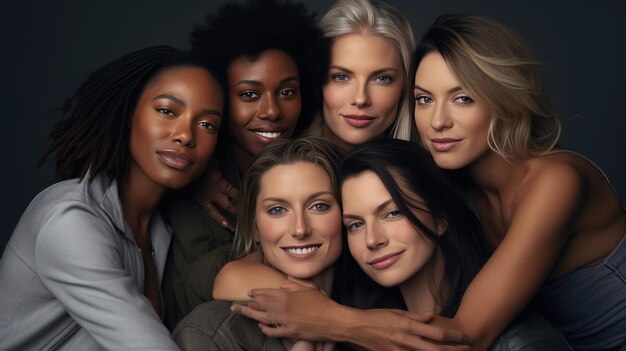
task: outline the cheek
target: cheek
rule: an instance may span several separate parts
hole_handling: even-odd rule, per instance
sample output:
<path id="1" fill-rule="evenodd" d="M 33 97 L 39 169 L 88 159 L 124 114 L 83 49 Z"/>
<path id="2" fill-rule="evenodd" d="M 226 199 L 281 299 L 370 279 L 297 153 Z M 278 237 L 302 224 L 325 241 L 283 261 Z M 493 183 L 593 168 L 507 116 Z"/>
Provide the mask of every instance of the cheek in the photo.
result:
<path id="1" fill-rule="evenodd" d="M 289 127 L 294 127 L 297 123 L 300 116 L 302 104 L 301 105 L 301 100 L 302 99 L 298 98 L 293 100 L 288 101 L 284 101 L 281 105 L 281 110 L 283 114 L 284 119 L 292 125 Z"/>
<path id="2" fill-rule="evenodd" d="M 197 137 L 198 161 L 203 171 L 209 162 L 214 153 L 217 140 L 218 134 L 210 134 L 203 131 L 199 131 L 199 136 Z"/>
<path id="3" fill-rule="evenodd" d="M 131 147 L 136 151 L 145 148 L 153 141 L 161 138 L 168 133 L 167 125 L 164 125 L 164 121 L 160 121 L 157 119 L 149 123 L 149 116 L 135 115 L 131 124 L 130 139 Z"/>
<path id="4" fill-rule="evenodd" d="M 341 90 L 332 83 L 327 83 L 323 88 L 323 102 L 324 108 L 331 109 L 335 109 L 341 105 L 342 97 Z"/>
<path id="5" fill-rule="evenodd" d="M 459 121 L 463 121 L 466 130 L 476 137 L 480 143 L 487 143 L 488 134 L 491 121 L 491 118 L 488 112 L 482 109 L 478 109 L 476 110 L 470 111 L 462 117 L 457 120 Z"/>
<path id="6" fill-rule="evenodd" d="M 350 253 L 355 260 L 359 265 L 359 266 L 363 266 L 364 262 L 362 253 L 366 250 L 364 238 L 357 234 L 348 234 L 347 239 L 348 246 Z"/>
<path id="7" fill-rule="evenodd" d="M 265 245 L 271 245 L 280 240 L 281 236 L 281 230 L 282 226 L 280 220 L 267 218 L 267 216 L 257 215 L 257 232 L 258 236 L 257 238 L 260 242 L 262 246 Z"/>
<path id="8" fill-rule="evenodd" d="M 229 128 L 233 131 L 244 129 L 247 124 L 253 119 L 256 113 L 256 103 L 247 103 L 235 100 L 231 100 L 232 102 L 229 106 L 230 109 L 229 114 Z M 231 99 L 238 99 L 237 95 L 236 97 L 231 97 Z"/>

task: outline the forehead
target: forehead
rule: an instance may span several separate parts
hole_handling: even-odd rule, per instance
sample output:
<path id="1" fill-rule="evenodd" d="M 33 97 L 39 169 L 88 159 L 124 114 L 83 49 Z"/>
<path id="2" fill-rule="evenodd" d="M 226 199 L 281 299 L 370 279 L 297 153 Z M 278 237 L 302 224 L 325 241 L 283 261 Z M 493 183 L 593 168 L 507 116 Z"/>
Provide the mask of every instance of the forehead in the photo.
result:
<path id="1" fill-rule="evenodd" d="M 215 78 L 205 68 L 194 66 L 177 66 L 164 70 L 155 76 L 144 88 L 141 94 L 139 101 L 143 101 L 146 99 L 152 99 L 154 96 L 162 94 L 171 94 L 180 98 L 188 102 L 197 101 L 209 104 L 211 108 L 215 108 L 222 109 L 222 91 L 221 87 Z"/>
<path id="2" fill-rule="evenodd" d="M 390 39 L 385 38 L 379 35 L 365 35 L 352 33 L 340 36 L 333 39 L 331 50 L 331 64 L 336 65 L 347 66 L 359 64 L 365 66 L 377 67 L 380 66 L 391 66 L 399 69 L 402 65 L 402 60 L 399 50 Z"/>
<path id="3" fill-rule="evenodd" d="M 228 70 L 229 83 L 235 83 L 242 79 L 259 81 L 270 78 L 282 79 L 288 76 L 294 76 L 297 78 L 299 74 L 297 66 L 293 58 L 287 53 L 281 50 L 275 49 L 271 49 L 263 52 L 257 57 L 253 58 L 247 55 L 241 56 L 230 63 Z"/>
<path id="4" fill-rule="evenodd" d="M 416 84 L 424 87 L 424 85 L 459 85 L 458 81 L 451 70 L 449 68 L 442 55 L 436 50 L 425 55 L 420 62 L 416 72 L 415 81 Z"/>
<path id="5" fill-rule="evenodd" d="M 260 181 L 259 198 L 271 196 L 298 197 L 321 191 L 332 191 L 331 179 L 328 173 L 320 166 L 311 162 L 305 161 L 299 161 L 294 163 L 274 166 L 266 171 L 261 177 Z"/>
<path id="6" fill-rule="evenodd" d="M 351 176 L 344 181 L 341 188 L 343 205 L 346 211 L 351 208 L 367 206 L 371 204 L 375 206 L 391 197 L 390 194 L 376 173 L 370 170 L 368 170 L 353 176 Z"/>

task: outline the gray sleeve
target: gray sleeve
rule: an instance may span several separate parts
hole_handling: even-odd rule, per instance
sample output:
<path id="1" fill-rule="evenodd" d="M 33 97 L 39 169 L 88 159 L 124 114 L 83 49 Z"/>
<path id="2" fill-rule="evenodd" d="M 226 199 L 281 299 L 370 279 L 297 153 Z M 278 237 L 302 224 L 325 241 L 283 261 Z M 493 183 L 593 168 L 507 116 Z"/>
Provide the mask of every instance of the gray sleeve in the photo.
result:
<path id="1" fill-rule="evenodd" d="M 572 349 L 564 337 L 558 330 L 542 317 L 533 312 L 524 312 L 510 325 L 490 347 L 489 351 L 571 351 Z"/>
<path id="2" fill-rule="evenodd" d="M 53 214 L 42 227 L 35 246 L 36 270 L 43 283 L 65 308 L 74 320 L 91 335 L 104 349 L 163 350 L 179 350 L 148 301 L 138 289 L 134 278 L 128 270 L 124 268 L 123 262 L 129 258 L 125 257 L 123 245 L 112 227 L 102 219 L 86 204 L 78 202 L 70 205 L 58 206 Z"/>

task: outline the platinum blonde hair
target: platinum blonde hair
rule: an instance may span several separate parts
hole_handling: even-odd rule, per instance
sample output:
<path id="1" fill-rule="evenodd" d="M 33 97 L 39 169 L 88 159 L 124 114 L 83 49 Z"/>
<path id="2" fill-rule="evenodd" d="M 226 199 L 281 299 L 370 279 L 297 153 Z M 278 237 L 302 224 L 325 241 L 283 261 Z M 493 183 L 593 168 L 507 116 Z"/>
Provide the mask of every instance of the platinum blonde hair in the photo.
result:
<path id="1" fill-rule="evenodd" d="M 382 2 L 366 0 L 339 0 L 324 16 L 320 22 L 320 27 L 325 37 L 330 39 L 348 34 L 379 35 L 391 41 L 399 50 L 402 60 L 404 72 L 404 89 L 400 100 L 396 119 L 391 130 L 391 136 L 398 139 L 410 140 L 412 126 L 412 91 L 408 74 L 410 70 L 411 56 L 415 47 L 415 42 L 412 30 L 409 23 L 396 8 Z"/>

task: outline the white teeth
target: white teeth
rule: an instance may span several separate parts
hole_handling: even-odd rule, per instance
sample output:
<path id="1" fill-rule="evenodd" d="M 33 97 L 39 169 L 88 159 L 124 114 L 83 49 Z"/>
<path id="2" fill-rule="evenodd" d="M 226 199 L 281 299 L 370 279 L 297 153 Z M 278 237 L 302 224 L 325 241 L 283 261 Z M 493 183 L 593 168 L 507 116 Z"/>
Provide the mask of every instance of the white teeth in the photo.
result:
<path id="1" fill-rule="evenodd" d="M 317 250 L 320 247 L 318 246 L 310 246 L 312 247 L 300 248 L 286 248 L 286 251 L 291 254 L 301 255 L 305 255 Z"/>
<path id="2" fill-rule="evenodd" d="M 266 132 L 256 131 L 255 133 L 266 138 L 275 138 L 279 137 L 282 133 L 283 132 Z"/>

